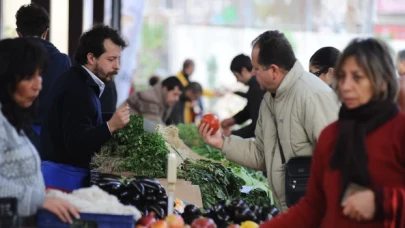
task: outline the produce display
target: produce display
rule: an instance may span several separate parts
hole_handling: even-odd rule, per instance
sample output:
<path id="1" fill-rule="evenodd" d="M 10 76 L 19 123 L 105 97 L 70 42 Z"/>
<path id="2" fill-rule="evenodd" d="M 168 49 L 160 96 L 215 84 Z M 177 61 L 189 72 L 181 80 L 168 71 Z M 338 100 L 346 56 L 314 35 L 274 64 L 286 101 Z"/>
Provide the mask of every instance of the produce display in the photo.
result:
<path id="1" fill-rule="evenodd" d="M 208 208 L 203 211 L 192 205 L 187 205 L 184 210 L 182 216 L 186 224 L 191 224 L 202 217 L 209 218 L 213 220 L 218 227 L 226 227 L 232 224 L 241 224 L 247 221 L 252 221 L 257 224 L 261 224 L 263 222 L 268 221 L 274 216 L 278 214 L 277 208 L 273 207 L 261 207 L 254 205 L 250 205 L 242 200 L 235 200 L 231 201 L 222 201 L 210 208 Z"/>
<path id="2" fill-rule="evenodd" d="M 188 205 L 186 206 L 182 215 L 173 214 L 161 220 L 156 219 L 153 213 L 142 217 L 137 223 L 137 228 L 145 228 L 149 227 L 154 228 L 182 228 L 184 227 L 199 228 L 258 228 L 260 224 L 269 220 L 278 214 L 278 210 L 274 207 L 266 207 L 250 206 L 242 200 L 235 200 L 233 201 L 222 201 L 211 208 L 203 210 L 201 210 L 193 205 Z"/>
<path id="3" fill-rule="evenodd" d="M 162 136 L 157 133 L 144 132 L 143 127 L 143 117 L 131 115 L 129 122 L 125 128 L 119 130 L 114 133 L 112 139 L 107 142 L 101 149 L 100 153 L 96 153 L 92 160 L 92 167 L 107 173 L 120 172 L 133 172 L 140 176 L 146 176 L 154 178 L 166 177 L 167 162 L 166 157 L 169 151 Z"/>
<path id="4" fill-rule="evenodd" d="M 97 186 L 103 190 L 117 197 L 120 202 L 125 205 L 134 205 L 144 215 L 148 215 L 152 210 L 157 218 L 163 218 L 167 215 L 168 197 L 165 190 L 157 180 L 144 177 L 126 178 L 116 175 L 99 173 L 93 170 L 91 177 L 91 183 Z M 182 208 L 178 209 L 182 211 Z"/>
<path id="5" fill-rule="evenodd" d="M 93 157 L 92 167 L 104 173 L 132 172 L 137 176 L 145 176 L 149 178 L 122 179 L 118 176 L 100 176 L 92 181 L 102 189 L 116 196 L 122 203 L 136 206 L 144 215 L 153 210 L 157 218 L 164 218 L 167 213 L 167 197 L 163 189 L 153 178 L 165 178 L 167 170 L 167 156 L 169 152 L 176 153 L 178 160 L 178 178 L 188 180 L 194 185 L 198 185 L 201 191 L 204 208 L 210 208 L 218 202 L 226 200 L 238 200 L 242 199 L 249 205 L 265 206 L 269 207 L 273 205 L 272 197 L 266 180 L 261 173 L 237 165 L 225 159 L 220 151 L 205 144 L 198 132 L 197 126 L 181 124 L 177 126 L 157 126 L 156 133 L 151 133 L 143 131 L 143 118 L 138 116 L 131 116 L 129 124 L 124 128 L 115 132 L 111 140 L 103 146 L 100 153 Z M 241 193 L 242 186 L 249 186 L 252 190 L 247 193 Z M 207 115 L 206 119 L 215 122 L 215 117 Z"/>
<path id="6" fill-rule="evenodd" d="M 205 124 L 208 125 L 210 130 L 212 129 L 211 135 L 215 134 L 218 131 L 219 127 L 219 120 L 217 116 L 212 114 L 207 114 L 203 116 L 201 120 L 201 124 Z"/>
<path id="7" fill-rule="evenodd" d="M 133 206 L 121 204 L 116 196 L 107 193 L 96 186 L 93 186 L 89 188 L 84 188 L 76 190 L 69 194 L 62 192 L 58 190 L 48 190 L 46 197 L 51 197 L 64 199 L 70 203 L 74 206 L 78 208 L 81 213 L 111 214 L 114 215 L 133 215 L 135 221 L 141 218 L 141 214 L 139 210 Z"/>
<path id="8" fill-rule="evenodd" d="M 254 203 L 259 206 L 272 206 L 274 203 L 270 189 L 266 179 L 261 172 L 254 171 L 235 164 L 225 159 L 220 151 L 205 144 L 203 140 L 199 135 L 197 126 L 184 124 L 180 124 L 177 126 L 179 129 L 179 135 L 186 145 L 190 147 L 196 153 L 209 159 L 220 161 L 222 165 L 230 170 L 230 173 L 239 177 L 244 181 L 243 185 L 252 187 L 252 191 L 247 194 L 242 194 L 241 198 L 250 203 Z M 203 197 L 204 205 L 209 204 L 213 204 L 210 195 L 214 195 L 211 190 L 214 188 L 209 182 L 205 183 L 212 186 L 202 187 L 200 180 L 198 183 L 200 186 Z M 214 197 L 216 201 L 213 203 L 226 199 L 235 199 L 227 197 L 224 198 Z M 218 186 L 218 188 L 222 188 L 224 186 Z M 208 203 L 204 203 L 208 200 Z"/>

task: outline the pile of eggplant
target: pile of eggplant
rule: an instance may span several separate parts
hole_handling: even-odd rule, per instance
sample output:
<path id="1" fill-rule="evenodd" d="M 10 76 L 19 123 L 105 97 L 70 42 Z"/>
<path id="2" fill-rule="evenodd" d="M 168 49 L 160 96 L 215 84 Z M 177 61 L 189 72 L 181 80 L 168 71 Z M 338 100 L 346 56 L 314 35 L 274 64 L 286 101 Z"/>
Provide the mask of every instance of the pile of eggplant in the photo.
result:
<path id="1" fill-rule="evenodd" d="M 101 173 L 93 170 L 91 173 L 90 185 L 95 185 L 112 195 L 116 196 L 122 204 L 135 206 L 144 216 L 148 215 L 152 210 L 159 220 L 160 219 L 165 218 L 167 214 L 168 197 L 165 190 L 157 180 L 145 177 L 135 177 L 127 179 L 117 175 Z"/>
<path id="2" fill-rule="evenodd" d="M 218 203 L 211 208 L 205 209 L 204 213 L 194 205 L 187 205 L 184 210 L 182 217 L 186 224 L 192 224 L 194 220 L 195 220 L 201 217 L 212 218 L 216 224 L 218 228 L 227 227 L 231 224 L 240 224 L 246 221 L 252 221 L 258 224 L 268 221 L 279 213 L 278 209 L 274 206 L 268 207 L 250 206 L 242 200 L 234 200 L 230 202 L 226 201 L 222 201 Z"/>

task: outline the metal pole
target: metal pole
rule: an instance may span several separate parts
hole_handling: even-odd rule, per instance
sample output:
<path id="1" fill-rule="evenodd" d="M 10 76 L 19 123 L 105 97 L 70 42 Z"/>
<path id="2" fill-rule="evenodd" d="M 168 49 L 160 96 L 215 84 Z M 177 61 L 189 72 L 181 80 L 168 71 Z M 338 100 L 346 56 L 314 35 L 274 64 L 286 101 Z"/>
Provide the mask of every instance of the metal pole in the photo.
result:
<path id="1" fill-rule="evenodd" d="M 3 14 L 4 16 L 3 12 L 4 8 L 3 10 L 3 0 L 0 0 L 0 39 L 4 38 L 3 37 L 4 21 Z"/>
<path id="2" fill-rule="evenodd" d="M 121 0 L 113 0 L 112 3 L 112 13 L 111 26 L 119 31 L 120 31 L 121 25 Z"/>

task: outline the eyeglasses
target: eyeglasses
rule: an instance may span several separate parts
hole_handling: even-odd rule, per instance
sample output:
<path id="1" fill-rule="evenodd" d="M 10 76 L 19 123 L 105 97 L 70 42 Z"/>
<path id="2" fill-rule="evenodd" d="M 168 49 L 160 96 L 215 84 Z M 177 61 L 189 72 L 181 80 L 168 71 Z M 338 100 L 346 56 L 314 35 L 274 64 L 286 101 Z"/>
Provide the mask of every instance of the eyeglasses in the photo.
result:
<path id="1" fill-rule="evenodd" d="M 311 72 L 318 77 L 322 74 L 327 72 L 328 70 L 328 68 L 324 68 L 318 71 L 314 72 Z"/>

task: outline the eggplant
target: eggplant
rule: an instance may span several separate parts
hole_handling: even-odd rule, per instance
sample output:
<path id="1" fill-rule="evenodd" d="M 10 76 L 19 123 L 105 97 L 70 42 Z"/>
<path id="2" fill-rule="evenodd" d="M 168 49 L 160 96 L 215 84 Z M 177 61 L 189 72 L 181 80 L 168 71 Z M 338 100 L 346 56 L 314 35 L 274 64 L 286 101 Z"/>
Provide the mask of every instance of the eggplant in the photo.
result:
<path id="1" fill-rule="evenodd" d="M 160 200 L 166 200 L 167 201 L 168 200 L 168 196 L 166 195 L 159 195 L 156 197 Z"/>
<path id="2" fill-rule="evenodd" d="M 148 210 L 150 211 L 154 211 L 156 215 L 157 218 L 160 219 L 164 219 L 162 218 L 166 217 L 165 213 L 163 208 L 158 205 L 150 205 L 149 207 L 148 205 Z"/>
<path id="3" fill-rule="evenodd" d="M 157 191 L 155 192 L 159 192 L 162 188 L 162 187 L 159 183 L 158 185 L 152 182 L 151 184 L 151 182 L 139 181 L 139 183 L 143 185 L 145 189 L 145 190 L 149 190 L 151 189 Z"/>
<path id="4" fill-rule="evenodd" d="M 168 204 L 168 201 L 162 200 L 157 201 L 155 202 L 160 206 L 164 208 L 167 208 Z"/>
<path id="5" fill-rule="evenodd" d="M 150 189 L 146 189 L 145 192 L 144 196 L 155 196 L 156 198 L 157 193 L 156 195 L 156 190 Z"/>
<path id="6" fill-rule="evenodd" d="M 186 224 L 191 225 L 194 221 L 195 220 L 199 218 L 200 217 L 192 216 L 185 216 L 183 212 L 183 214 L 182 217 L 185 223 Z"/>
<path id="7" fill-rule="evenodd" d="M 143 185 L 135 180 L 134 179 L 131 183 L 130 181 L 129 188 L 132 189 L 143 196 L 145 193 L 145 189 Z"/>
<path id="8" fill-rule="evenodd" d="M 261 214 L 259 219 L 263 221 L 269 221 L 272 217 L 271 212 L 271 208 L 269 207 L 263 207 L 262 210 Z"/>
<path id="9" fill-rule="evenodd" d="M 273 217 L 277 216 L 279 213 L 279 211 L 277 207 L 273 206 L 272 206 L 270 210 L 270 213 L 272 216 Z"/>
<path id="10" fill-rule="evenodd" d="M 224 206 L 221 204 L 216 204 L 218 205 L 214 205 L 213 210 L 216 212 L 220 212 L 218 211 L 224 210 Z"/>
<path id="11" fill-rule="evenodd" d="M 145 197 L 147 201 L 151 201 L 155 202 L 157 199 L 157 197 L 152 195 L 149 195 Z"/>
<path id="12" fill-rule="evenodd" d="M 184 209 L 184 213 L 188 215 L 196 215 L 200 216 L 201 215 L 201 211 L 200 210 L 197 206 L 191 204 L 187 205 Z"/>

